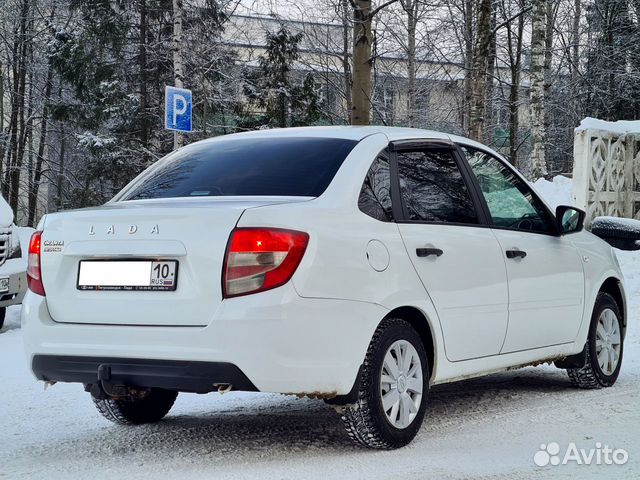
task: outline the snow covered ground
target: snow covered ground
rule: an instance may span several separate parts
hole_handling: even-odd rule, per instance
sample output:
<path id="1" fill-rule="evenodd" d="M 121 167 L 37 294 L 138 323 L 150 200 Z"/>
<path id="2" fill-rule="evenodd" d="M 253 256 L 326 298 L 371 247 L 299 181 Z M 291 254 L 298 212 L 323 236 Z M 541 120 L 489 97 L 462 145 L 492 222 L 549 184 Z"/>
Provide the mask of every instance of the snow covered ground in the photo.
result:
<path id="1" fill-rule="evenodd" d="M 279 395 L 235 393 L 206 395 L 182 394 L 167 419 L 157 425 L 129 428 L 113 426 L 98 416 L 90 399 L 79 386 L 59 384 L 47 390 L 29 376 L 22 348 L 18 306 L 9 310 L 7 323 L 0 333 L 0 478 L 213 478 L 370 479 L 395 478 L 437 479 L 498 478 L 506 479 L 547 478 L 640 478 L 640 253 L 619 252 L 631 303 L 624 362 L 619 381 L 612 389 L 584 392 L 571 387 L 565 372 L 550 366 L 532 367 L 432 389 L 430 408 L 419 436 L 409 447 L 393 452 L 366 451 L 351 445 L 343 431 L 337 415 L 321 401 L 303 400 Z M 563 450 L 573 441 L 579 448 L 594 448 L 597 443 L 627 450 L 629 459 L 626 465 L 567 465 L 536 467 L 533 458 L 542 445 L 557 442 Z M 535 184 L 551 204 L 570 202 L 570 180 L 557 178 L 554 182 L 539 181 Z"/>

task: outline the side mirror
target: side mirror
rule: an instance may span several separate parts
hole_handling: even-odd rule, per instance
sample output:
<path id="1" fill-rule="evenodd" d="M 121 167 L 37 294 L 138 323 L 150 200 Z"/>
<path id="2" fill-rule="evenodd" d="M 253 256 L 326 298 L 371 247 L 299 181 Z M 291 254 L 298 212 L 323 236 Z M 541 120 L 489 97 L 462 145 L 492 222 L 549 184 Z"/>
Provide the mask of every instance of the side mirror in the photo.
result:
<path id="1" fill-rule="evenodd" d="M 574 207 L 562 205 L 557 207 L 556 212 L 556 224 L 558 232 L 562 235 L 574 233 L 582 231 L 584 226 L 585 212 Z"/>
<path id="2" fill-rule="evenodd" d="M 614 247 L 623 250 L 631 251 L 640 250 L 640 221 L 632 219 L 604 216 L 595 218 L 591 224 L 591 233 L 599 237 Z"/>

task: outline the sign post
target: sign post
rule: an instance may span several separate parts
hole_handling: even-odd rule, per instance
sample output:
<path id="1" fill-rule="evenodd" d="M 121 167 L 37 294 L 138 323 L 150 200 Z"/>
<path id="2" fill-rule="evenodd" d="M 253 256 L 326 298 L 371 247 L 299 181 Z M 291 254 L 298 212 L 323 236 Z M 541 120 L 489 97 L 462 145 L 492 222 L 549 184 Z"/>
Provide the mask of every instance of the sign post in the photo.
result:
<path id="1" fill-rule="evenodd" d="M 178 132 L 192 132 L 192 92 L 186 89 L 169 86 L 165 86 L 165 129 L 174 131 L 174 149 L 178 145 L 177 139 Z"/>

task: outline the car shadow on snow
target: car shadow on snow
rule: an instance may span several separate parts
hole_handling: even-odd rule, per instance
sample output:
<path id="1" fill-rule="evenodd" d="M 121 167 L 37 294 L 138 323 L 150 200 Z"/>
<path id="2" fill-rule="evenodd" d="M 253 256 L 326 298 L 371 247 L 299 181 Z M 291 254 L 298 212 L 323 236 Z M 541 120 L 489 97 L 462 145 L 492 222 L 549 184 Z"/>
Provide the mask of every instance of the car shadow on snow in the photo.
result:
<path id="1" fill-rule="evenodd" d="M 250 458 L 280 451 L 289 454 L 303 453 L 312 450 L 317 453 L 324 452 L 366 451 L 352 445 L 342 427 L 339 417 L 330 406 L 321 401 L 269 394 L 238 394 L 229 400 L 212 393 L 204 398 L 206 405 L 192 395 L 179 399 L 174 412 L 158 424 L 136 427 L 105 426 L 82 441 L 90 452 L 106 449 L 112 453 L 123 452 L 146 456 L 162 454 L 175 458 L 215 454 L 217 461 L 245 456 Z M 563 371 L 548 369 L 528 369 L 498 374 L 483 378 L 434 387 L 430 394 L 430 405 L 421 433 L 426 436 L 457 430 L 460 426 L 472 421 L 476 424 L 491 422 L 491 415 L 516 414 L 533 407 L 548 408 L 568 397 L 567 393 L 575 392 Z"/>
<path id="2" fill-rule="evenodd" d="M 453 383 L 433 386 L 430 393 L 430 401 L 426 419 L 422 427 L 423 431 L 440 431 L 462 425 L 473 419 L 474 423 L 491 422 L 491 417 L 497 415 L 508 415 L 539 408 L 543 409 L 563 403 L 575 401 L 574 395 L 585 395 L 584 391 L 573 387 L 565 371 L 553 367 L 545 366 L 536 368 L 531 367 Z"/>

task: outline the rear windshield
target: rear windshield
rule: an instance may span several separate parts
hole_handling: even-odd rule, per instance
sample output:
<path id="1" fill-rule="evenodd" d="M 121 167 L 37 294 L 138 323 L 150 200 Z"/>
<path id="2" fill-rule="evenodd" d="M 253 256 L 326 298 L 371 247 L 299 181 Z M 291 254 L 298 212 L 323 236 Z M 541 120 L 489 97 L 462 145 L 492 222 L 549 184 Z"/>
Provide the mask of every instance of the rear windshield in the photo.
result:
<path id="1" fill-rule="evenodd" d="M 347 156 L 358 142 L 352 140 L 329 138 L 273 138 L 249 139 L 233 138 L 189 146 L 167 156 L 150 169 L 147 175 L 127 190 L 118 200 L 125 200 L 205 196 L 306 196 L 317 197 L 323 193 Z"/>

